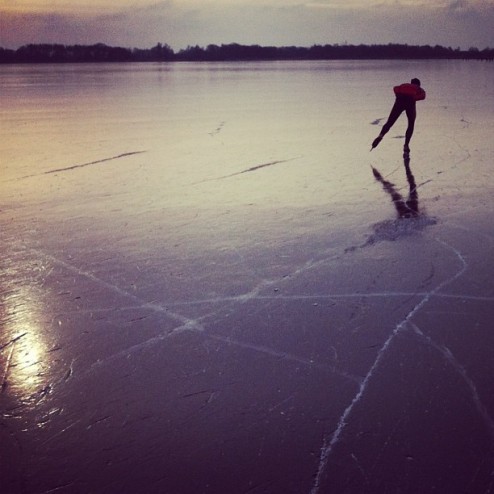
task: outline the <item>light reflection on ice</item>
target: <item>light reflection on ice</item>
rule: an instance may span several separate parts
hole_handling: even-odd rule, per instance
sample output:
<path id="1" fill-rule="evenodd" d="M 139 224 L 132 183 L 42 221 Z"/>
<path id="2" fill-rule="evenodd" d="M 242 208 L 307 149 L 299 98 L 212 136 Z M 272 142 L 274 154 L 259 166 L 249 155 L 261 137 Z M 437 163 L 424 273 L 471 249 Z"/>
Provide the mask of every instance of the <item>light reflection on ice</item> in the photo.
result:
<path id="1" fill-rule="evenodd" d="M 21 285 L 14 288 L 14 293 L 10 293 L 4 300 L 4 310 L 8 315 L 4 326 L 3 339 L 8 341 L 2 349 L 2 353 L 7 355 L 3 384 L 7 391 L 16 395 L 22 399 L 34 398 L 38 399 L 44 392 L 45 372 L 50 366 L 50 357 L 47 352 L 46 344 L 43 340 L 46 328 L 40 328 L 39 303 L 37 290 L 30 287 Z"/>

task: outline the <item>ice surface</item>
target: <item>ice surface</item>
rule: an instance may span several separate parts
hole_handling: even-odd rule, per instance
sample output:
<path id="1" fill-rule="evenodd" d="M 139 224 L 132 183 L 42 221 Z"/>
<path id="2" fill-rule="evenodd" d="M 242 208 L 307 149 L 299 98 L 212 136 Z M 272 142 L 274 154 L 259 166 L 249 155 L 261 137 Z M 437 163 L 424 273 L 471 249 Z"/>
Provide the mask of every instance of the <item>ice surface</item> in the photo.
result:
<path id="1" fill-rule="evenodd" d="M 494 487 L 494 403 L 492 391 L 494 333 L 493 232 L 493 65 L 479 61 L 423 62 L 325 62 L 23 66 L 0 66 L 1 149 L 0 212 L 1 243 L 0 308 L 0 475 L 2 492 L 313 493 L 489 493 Z M 392 86 L 419 76 L 428 94 L 420 104 L 410 155 L 402 157 L 404 115 L 374 151 L 368 151 L 393 103 Z"/>

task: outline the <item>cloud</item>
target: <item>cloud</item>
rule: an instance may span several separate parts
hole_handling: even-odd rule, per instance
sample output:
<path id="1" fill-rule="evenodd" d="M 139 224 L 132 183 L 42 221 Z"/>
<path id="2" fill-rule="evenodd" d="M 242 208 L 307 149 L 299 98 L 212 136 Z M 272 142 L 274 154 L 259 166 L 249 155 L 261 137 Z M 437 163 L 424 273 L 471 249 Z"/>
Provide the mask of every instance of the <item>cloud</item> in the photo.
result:
<path id="1" fill-rule="evenodd" d="M 494 8 L 494 1 L 490 0 L 481 0 L 483 1 L 475 0 L 450 0 L 447 5 L 447 9 L 455 13 L 476 13 L 478 14 L 487 13 Z"/>
<path id="2" fill-rule="evenodd" d="M 58 14 L 68 14 L 77 15 L 84 14 L 88 15 L 91 14 L 114 13 L 126 9 L 139 7 L 156 3 L 152 0 L 118 0 L 118 2 L 114 2 L 107 0 L 86 0 L 83 2 L 75 2 L 72 0 L 53 0 L 49 1 L 43 0 L 0 0 L 0 10 L 5 12 L 31 14 L 45 14 L 49 15 Z"/>
<path id="3" fill-rule="evenodd" d="M 224 0 L 166 0 L 158 2 L 149 0 L 122 0 L 106 3 L 102 0 L 86 2 L 84 11 L 33 12 L 5 11 L 5 2 L 0 4 L 0 46 L 15 47 L 28 43 L 40 43 L 87 44 L 99 42 L 127 47 L 150 47 L 159 42 L 168 43 L 175 49 L 197 44 L 202 46 L 235 42 L 245 44 L 309 46 L 313 44 L 327 44 L 344 43 L 361 44 L 398 43 L 440 45 L 464 48 L 494 46 L 492 27 L 494 23 L 494 0 L 438 0 L 433 2 L 422 0 Z M 70 4 L 67 0 L 56 4 L 59 9 Z M 9 6 L 30 3 L 10 0 Z"/>

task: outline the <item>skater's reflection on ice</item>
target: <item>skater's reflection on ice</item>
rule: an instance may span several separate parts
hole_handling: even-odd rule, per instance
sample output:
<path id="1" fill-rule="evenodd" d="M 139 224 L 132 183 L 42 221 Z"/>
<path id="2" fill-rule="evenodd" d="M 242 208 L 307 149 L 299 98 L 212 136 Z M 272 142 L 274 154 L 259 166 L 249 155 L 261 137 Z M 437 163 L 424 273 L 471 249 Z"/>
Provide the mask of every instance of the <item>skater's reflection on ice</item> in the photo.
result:
<path id="1" fill-rule="evenodd" d="M 405 153 L 403 157 L 406 174 L 409 186 L 409 194 L 407 200 L 399 193 L 394 184 L 384 179 L 380 173 L 376 168 L 372 167 L 374 176 L 382 185 L 384 190 L 390 195 L 397 212 L 399 218 L 413 218 L 419 216 L 419 211 L 417 187 L 410 166 L 410 158 L 408 153 Z"/>

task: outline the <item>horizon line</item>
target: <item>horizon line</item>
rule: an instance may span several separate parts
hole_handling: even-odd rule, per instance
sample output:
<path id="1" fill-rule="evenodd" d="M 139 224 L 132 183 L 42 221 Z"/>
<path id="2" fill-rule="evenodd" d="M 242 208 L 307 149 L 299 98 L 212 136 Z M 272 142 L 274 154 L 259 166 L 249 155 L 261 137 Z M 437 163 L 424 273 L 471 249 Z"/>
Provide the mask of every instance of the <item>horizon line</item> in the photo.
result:
<path id="1" fill-rule="evenodd" d="M 270 44 L 262 45 L 258 43 L 240 43 L 235 41 L 216 43 L 208 43 L 204 45 L 197 44 L 189 44 L 184 48 L 174 48 L 169 44 L 165 42 L 157 41 L 155 45 L 147 47 L 109 44 L 101 41 L 90 43 L 78 43 L 48 42 L 37 41 L 24 43 L 14 48 L 10 48 L 0 45 L 0 49 L 12 51 L 16 51 L 23 47 L 34 46 L 58 46 L 71 47 L 78 46 L 82 47 L 103 46 L 111 48 L 122 48 L 132 50 L 148 50 L 160 46 L 167 47 L 178 52 L 193 48 L 221 47 L 236 46 L 249 47 L 272 48 L 278 49 L 285 48 L 294 48 L 307 49 L 315 47 L 387 47 L 391 46 L 415 48 L 432 48 L 449 50 L 458 52 L 485 51 L 493 50 L 494 47 L 487 46 L 483 48 L 476 46 L 472 46 L 466 49 L 459 46 L 455 47 L 437 44 L 414 44 L 394 42 L 380 43 L 355 43 L 346 41 L 342 43 L 313 43 L 309 45 L 282 44 L 278 45 Z"/>

